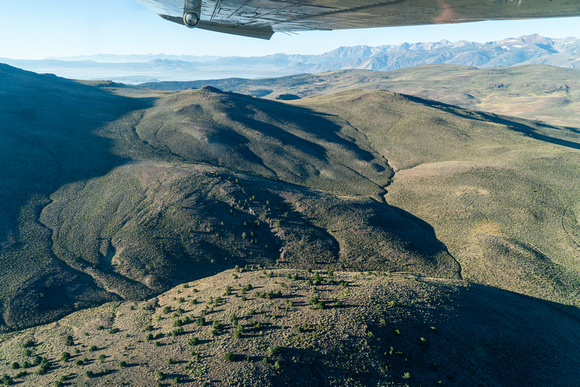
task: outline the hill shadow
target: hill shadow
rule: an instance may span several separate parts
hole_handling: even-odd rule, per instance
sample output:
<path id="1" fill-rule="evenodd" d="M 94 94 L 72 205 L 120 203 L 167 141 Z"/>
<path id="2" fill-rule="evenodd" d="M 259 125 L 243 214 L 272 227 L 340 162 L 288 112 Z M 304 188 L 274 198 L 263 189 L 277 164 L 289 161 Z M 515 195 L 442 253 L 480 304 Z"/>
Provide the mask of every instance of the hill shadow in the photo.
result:
<path id="1" fill-rule="evenodd" d="M 116 95 L 107 89 L 49 75 L 41 75 L 0 64 L 0 162 L 4 167 L 0 171 L 0 265 L 4 274 L 0 287 L 0 293 L 15 295 L 23 286 L 28 289 L 46 285 L 44 280 L 40 281 L 43 285 L 35 286 L 29 282 L 41 277 L 52 276 L 51 289 L 72 303 L 76 297 L 98 287 L 88 275 L 72 271 L 52 254 L 51 231 L 39 222 L 38 217 L 43 207 L 50 202 L 50 195 L 65 184 L 101 176 L 129 160 L 113 153 L 114 139 L 105 137 L 98 132 L 108 124 L 131 112 L 151 106 L 153 100 L 145 98 L 132 98 Z M 40 290 L 35 300 L 29 299 L 21 312 L 29 315 L 34 306 L 45 304 L 52 314 L 53 303 Z M 10 326 L 22 320 L 20 313 L 8 313 L 4 310 L 3 320 Z M 74 277 L 77 281 L 79 275 L 83 277 L 82 284 L 69 293 L 64 287 Z M 87 304 L 110 299 L 101 290 L 99 296 Z M 5 298 L 3 308 L 9 307 L 9 302 Z M 31 321 L 27 317 L 25 325 L 30 325 Z"/>
<path id="2" fill-rule="evenodd" d="M 481 111 L 471 111 L 459 108 L 456 106 L 409 95 L 405 95 L 406 98 L 413 102 L 434 108 L 463 118 L 486 122 L 492 122 L 504 125 L 512 130 L 523 134 L 537 140 L 574 149 L 580 149 L 580 143 L 575 142 L 547 135 L 539 132 L 540 128 L 551 130 L 561 130 L 563 129 L 543 123 L 538 123 L 517 118 L 498 115 Z M 576 134 L 579 133 L 578 129 L 566 127 L 564 129 Z"/>

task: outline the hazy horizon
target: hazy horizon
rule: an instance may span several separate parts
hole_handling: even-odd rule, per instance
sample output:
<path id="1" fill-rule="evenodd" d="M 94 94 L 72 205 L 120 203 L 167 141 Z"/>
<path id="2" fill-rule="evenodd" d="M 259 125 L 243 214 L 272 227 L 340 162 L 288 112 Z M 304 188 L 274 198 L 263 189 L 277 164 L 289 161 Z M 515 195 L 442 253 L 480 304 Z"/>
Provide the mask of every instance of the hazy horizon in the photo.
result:
<path id="1" fill-rule="evenodd" d="M 528 35 L 536 33 L 553 38 L 580 37 L 580 17 L 506 21 L 491 21 L 471 23 L 347 30 L 302 32 L 298 34 L 276 33 L 270 41 L 235 36 L 188 28 L 167 21 L 132 0 L 104 0 L 100 2 L 81 2 L 70 0 L 62 0 L 56 5 L 52 3 L 6 2 L 0 15 L 0 33 L 11 38 L 0 41 L 0 57 L 19 59 L 35 59 L 99 54 L 104 52 L 120 55 L 141 55 L 163 51 L 167 55 L 265 56 L 283 51 L 288 54 L 320 54 L 341 46 L 369 45 L 374 46 L 446 40 L 453 41 L 464 40 L 482 42 L 499 40 L 510 37 Z M 31 15 L 40 15 L 50 28 L 30 28 Z"/>

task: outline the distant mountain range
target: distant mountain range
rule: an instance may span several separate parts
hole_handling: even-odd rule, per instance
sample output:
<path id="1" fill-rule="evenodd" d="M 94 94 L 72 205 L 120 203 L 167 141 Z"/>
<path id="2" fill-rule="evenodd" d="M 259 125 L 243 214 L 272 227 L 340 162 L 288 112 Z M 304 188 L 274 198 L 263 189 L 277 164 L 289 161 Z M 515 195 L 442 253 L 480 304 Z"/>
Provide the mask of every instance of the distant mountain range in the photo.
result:
<path id="1" fill-rule="evenodd" d="M 443 63 L 484 68 L 504 67 L 522 64 L 540 64 L 568 68 L 580 68 L 580 38 L 551 39 L 537 34 L 484 43 L 464 41 L 452 42 L 445 40 L 436 42 L 378 46 L 374 47 L 365 46 L 341 47 L 321 55 L 298 55 L 278 54 L 259 57 L 233 57 L 150 55 L 129 55 L 125 56 L 103 55 L 35 60 L 0 59 L 1 62 L 39 73 L 51 73 L 69 78 L 86 79 L 105 79 L 119 82 L 132 83 L 238 77 L 252 78 L 271 77 L 349 69 L 361 69 L 385 71 L 399 69 L 418 65 Z"/>

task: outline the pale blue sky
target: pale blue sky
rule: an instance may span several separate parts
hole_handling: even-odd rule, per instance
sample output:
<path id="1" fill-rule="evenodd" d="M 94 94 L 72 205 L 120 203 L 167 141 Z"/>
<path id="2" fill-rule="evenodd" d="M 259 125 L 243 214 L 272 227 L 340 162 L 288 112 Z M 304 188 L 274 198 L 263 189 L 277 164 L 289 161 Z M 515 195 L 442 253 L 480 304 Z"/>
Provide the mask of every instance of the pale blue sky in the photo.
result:
<path id="1" fill-rule="evenodd" d="M 0 8 L 0 57 L 27 59 L 37 59 L 52 56 L 64 56 L 87 55 L 102 53 L 117 54 L 142 54 L 157 53 L 190 55 L 251 56 L 271 54 L 279 52 L 309 54 L 322 53 L 343 45 L 382 45 L 443 40 L 469 40 L 483 42 L 535 33 L 554 38 L 573 36 L 580 37 L 580 18 L 568 18 L 533 20 L 471 23 L 467 24 L 370 29 L 324 32 L 303 32 L 297 35 L 275 34 L 271 41 L 265 41 L 190 29 L 164 20 L 151 11 L 131 0 L 101 0 L 97 1 L 75 0 L 33 0 L 21 1 L 5 0 Z"/>

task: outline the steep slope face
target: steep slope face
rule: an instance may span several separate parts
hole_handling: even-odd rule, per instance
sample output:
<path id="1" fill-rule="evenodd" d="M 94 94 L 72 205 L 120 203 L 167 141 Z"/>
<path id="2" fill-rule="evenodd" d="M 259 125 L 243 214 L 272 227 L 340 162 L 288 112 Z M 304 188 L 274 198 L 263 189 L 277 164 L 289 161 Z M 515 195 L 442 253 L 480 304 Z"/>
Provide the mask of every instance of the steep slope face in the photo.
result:
<path id="1" fill-rule="evenodd" d="M 377 151 L 384 155 L 396 169 L 394 183 L 388 187 L 387 201 L 408 211 L 427 221 L 460 264 L 465 279 L 556 301 L 578 305 L 580 300 L 578 220 L 577 215 L 579 184 L 577 177 L 580 167 L 579 136 L 574 130 L 470 111 L 388 92 L 370 92 L 352 91 L 319 98 L 304 99 L 295 103 L 342 116 L 364 133 Z"/>
<path id="2" fill-rule="evenodd" d="M 75 313 L 52 324 L 0 337 L 0 373 L 26 385 L 49 385 L 59 380 L 72 385 L 108 386 L 128 384 L 135 386 L 176 383 L 193 386 L 210 384 L 256 386 L 311 385 L 387 386 L 394 385 L 577 385 L 580 380 L 578 357 L 580 350 L 580 314 L 577 307 L 564 306 L 480 285 L 399 274 L 286 270 L 229 271 L 175 288 L 148 302 L 110 303 L 101 307 Z M 36 356 L 42 356 L 38 365 L 31 365 Z M 26 369 L 13 369 L 14 362 Z"/>

